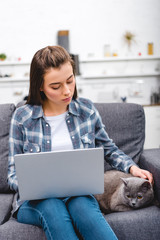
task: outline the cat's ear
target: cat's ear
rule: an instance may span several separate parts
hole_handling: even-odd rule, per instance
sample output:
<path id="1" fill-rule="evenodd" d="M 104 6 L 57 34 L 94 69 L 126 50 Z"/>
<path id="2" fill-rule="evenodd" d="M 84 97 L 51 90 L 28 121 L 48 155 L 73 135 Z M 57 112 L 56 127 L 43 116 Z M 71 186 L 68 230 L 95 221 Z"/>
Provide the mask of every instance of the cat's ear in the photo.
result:
<path id="1" fill-rule="evenodd" d="M 143 192 L 147 192 L 151 187 L 151 185 L 149 181 L 147 180 L 142 184 L 141 188 Z"/>
<path id="2" fill-rule="evenodd" d="M 125 185 L 126 187 L 128 183 L 127 178 L 124 178 L 120 177 L 123 182 Z"/>

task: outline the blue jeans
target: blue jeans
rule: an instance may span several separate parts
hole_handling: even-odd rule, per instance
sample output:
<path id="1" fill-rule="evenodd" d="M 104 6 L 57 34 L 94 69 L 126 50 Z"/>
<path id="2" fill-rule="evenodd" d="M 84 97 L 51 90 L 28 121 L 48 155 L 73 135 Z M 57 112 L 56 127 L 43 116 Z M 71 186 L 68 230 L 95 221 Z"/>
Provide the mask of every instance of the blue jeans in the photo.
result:
<path id="1" fill-rule="evenodd" d="M 25 201 L 18 210 L 17 217 L 18 222 L 35 225 L 43 228 L 44 231 L 48 240 L 71 240 L 75 239 L 96 240 L 116 240 L 117 238 L 109 225 L 106 221 L 101 212 L 97 200 L 92 196 L 82 196 L 78 197 L 74 197 L 65 199 L 54 198 L 42 200 L 29 201 Z"/>

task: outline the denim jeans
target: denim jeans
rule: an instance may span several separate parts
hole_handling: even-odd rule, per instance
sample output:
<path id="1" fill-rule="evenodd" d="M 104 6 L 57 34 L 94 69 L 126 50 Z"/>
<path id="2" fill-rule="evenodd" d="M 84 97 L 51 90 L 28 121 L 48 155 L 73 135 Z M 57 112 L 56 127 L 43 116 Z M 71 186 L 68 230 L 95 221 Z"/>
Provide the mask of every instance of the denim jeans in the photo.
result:
<path id="1" fill-rule="evenodd" d="M 81 196 L 79 197 L 75 197 L 64 199 L 54 198 L 42 200 L 26 201 L 22 204 L 18 211 L 17 218 L 18 222 L 35 225 L 43 228 L 43 229 L 48 240 L 71 240 L 75 239 L 96 240 L 116 240 L 117 238 L 109 225 L 106 221 L 101 212 L 98 204 L 96 200 L 93 196 Z"/>

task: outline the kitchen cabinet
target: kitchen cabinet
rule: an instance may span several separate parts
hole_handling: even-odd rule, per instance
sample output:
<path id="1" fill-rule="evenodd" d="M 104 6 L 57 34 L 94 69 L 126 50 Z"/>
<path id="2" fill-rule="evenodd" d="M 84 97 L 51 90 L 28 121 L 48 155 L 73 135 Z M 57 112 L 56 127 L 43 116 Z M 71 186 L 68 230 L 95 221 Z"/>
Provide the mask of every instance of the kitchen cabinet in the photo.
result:
<path id="1" fill-rule="evenodd" d="M 146 130 L 145 134 L 146 134 L 144 147 L 145 149 L 156 148 L 160 148 L 160 104 L 158 107 L 158 105 L 156 106 L 144 106 L 145 115 L 146 121 Z"/>
<path id="2" fill-rule="evenodd" d="M 13 103 L 17 104 L 19 101 L 23 100 L 24 97 L 28 95 L 29 85 L 29 76 L 30 62 L 12 61 L 1 61 L 0 64 L 0 103 Z"/>
<path id="3" fill-rule="evenodd" d="M 154 76 L 160 76 L 160 56 L 156 56 L 152 55 L 154 56 L 143 56 L 145 57 L 140 56 L 134 57 L 136 56 L 130 57 L 117 57 L 119 56 L 113 57 L 95 58 L 85 59 L 80 61 L 80 67 L 83 79 L 99 79 L 126 78 Z"/>
<path id="4" fill-rule="evenodd" d="M 16 104 L 24 99 L 24 97 L 28 95 L 29 83 L 28 79 L 27 81 L 18 81 L 20 82 L 11 81 L 1 82 L 0 80 L 0 103 L 14 103 Z"/>
<path id="5" fill-rule="evenodd" d="M 84 96 L 87 91 L 87 95 L 90 96 L 92 101 L 105 102 L 122 102 L 122 99 L 126 99 L 126 102 L 138 103 L 143 105 L 147 104 L 149 105 L 151 101 L 151 95 L 159 89 L 160 85 L 160 56 L 156 56 L 146 56 L 118 57 L 90 58 L 82 60 L 80 62 L 81 82 L 79 82 L 80 89 L 80 93 Z"/>

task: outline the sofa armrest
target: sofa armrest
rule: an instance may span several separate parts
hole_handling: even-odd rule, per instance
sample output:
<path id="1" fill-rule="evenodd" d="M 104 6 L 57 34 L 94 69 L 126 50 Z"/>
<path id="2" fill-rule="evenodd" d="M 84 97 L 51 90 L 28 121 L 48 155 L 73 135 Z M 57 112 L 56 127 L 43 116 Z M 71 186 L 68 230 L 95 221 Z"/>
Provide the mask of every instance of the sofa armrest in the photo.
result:
<path id="1" fill-rule="evenodd" d="M 153 174 L 154 180 L 154 188 L 157 200 L 160 202 L 160 149 L 146 149 L 148 150 L 144 150 L 141 156 L 139 161 L 139 165 L 140 167 L 149 171 Z"/>

